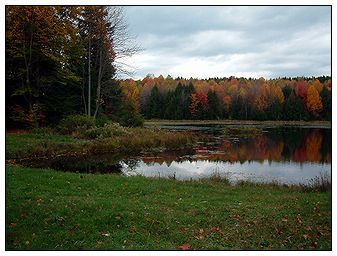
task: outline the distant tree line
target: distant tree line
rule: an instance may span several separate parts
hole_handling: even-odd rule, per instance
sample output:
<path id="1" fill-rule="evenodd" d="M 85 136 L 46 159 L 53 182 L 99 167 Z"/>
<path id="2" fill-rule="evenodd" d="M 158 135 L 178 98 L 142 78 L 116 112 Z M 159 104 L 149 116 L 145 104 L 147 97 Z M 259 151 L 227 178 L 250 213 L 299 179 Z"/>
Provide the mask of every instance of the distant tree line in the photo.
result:
<path id="1" fill-rule="evenodd" d="M 232 119 L 255 120 L 331 120 L 331 78 L 326 76 L 307 78 L 303 77 L 293 78 L 282 78 L 266 80 L 264 78 L 254 79 L 238 78 L 234 77 L 226 78 L 216 78 L 204 80 L 166 77 L 161 76 L 157 77 L 148 76 L 141 80 L 125 80 L 120 82 L 122 89 L 137 110 L 147 118 L 170 119 Z"/>
<path id="2" fill-rule="evenodd" d="M 126 125 L 140 124 L 143 116 L 147 118 L 174 119 L 240 119 L 269 120 L 331 120 L 331 78 L 326 76 L 307 78 L 251 79 L 231 77 L 227 78 L 214 78 L 205 80 L 147 76 L 141 80 L 118 80 L 115 75 L 123 70 L 119 64 L 121 58 L 134 54 L 138 49 L 132 44 L 127 43 L 130 38 L 127 33 L 127 27 L 124 21 L 123 9 L 119 7 L 89 6 L 6 6 L 6 49 L 5 53 L 6 67 L 5 79 L 6 107 L 6 126 L 38 126 L 58 123 L 64 116 L 75 114 L 84 114 L 89 116 L 112 119 Z"/>

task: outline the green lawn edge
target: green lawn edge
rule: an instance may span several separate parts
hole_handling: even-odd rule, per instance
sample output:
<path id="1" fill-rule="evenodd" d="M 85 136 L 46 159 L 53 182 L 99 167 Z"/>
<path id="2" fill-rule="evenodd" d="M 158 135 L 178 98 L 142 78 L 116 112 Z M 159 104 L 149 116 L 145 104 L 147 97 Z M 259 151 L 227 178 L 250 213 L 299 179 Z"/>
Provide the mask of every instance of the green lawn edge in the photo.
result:
<path id="1" fill-rule="evenodd" d="M 97 174 L 82 174 L 43 169 L 26 168 L 12 165 L 6 165 L 6 250 L 177 250 L 183 245 L 192 250 L 331 250 L 331 192 L 306 192 L 282 186 L 251 184 L 239 186 L 230 186 L 224 182 L 207 180 L 191 182 L 137 176 L 133 177 Z"/>

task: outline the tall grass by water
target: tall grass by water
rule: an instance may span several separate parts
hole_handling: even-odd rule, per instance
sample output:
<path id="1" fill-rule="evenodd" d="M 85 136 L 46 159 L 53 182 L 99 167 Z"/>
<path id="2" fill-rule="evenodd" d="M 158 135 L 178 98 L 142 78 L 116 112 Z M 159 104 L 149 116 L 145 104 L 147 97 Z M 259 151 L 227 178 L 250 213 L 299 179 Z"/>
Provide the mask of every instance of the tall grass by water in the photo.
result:
<path id="1" fill-rule="evenodd" d="M 48 129 L 41 129 L 34 131 L 19 134 L 15 133 L 11 134 L 6 134 L 6 159 L 47 156 L 51 157 L 56 155 L 65 154 L 73 155 L 80 154 L 92 154 L 106 152 L 138 152 L 146 150 L 175 149 L 195 142 L 199 138 L 195 133 L 187 132 L 181 132 L 177 133 L 159 129 L 132 128 L 122 127 L 118 125 L 111 124 L 103 127 L 93 128 L 79 132 L 72 135 L 65 134 L 61 135 L 54 130 Z"/>

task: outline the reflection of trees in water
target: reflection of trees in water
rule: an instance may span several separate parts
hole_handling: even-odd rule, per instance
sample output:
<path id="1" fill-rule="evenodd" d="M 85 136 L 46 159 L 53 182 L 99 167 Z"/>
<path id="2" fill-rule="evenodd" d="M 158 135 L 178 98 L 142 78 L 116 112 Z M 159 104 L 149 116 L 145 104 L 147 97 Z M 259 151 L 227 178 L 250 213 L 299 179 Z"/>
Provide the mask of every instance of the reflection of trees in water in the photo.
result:
<path id="1" fill-rule="evenodd" d="M 331 132 L 329 138 L 329 130 L 317 129 L 294 129 L 294 132 L 290 129 L 273 130 L 267 133 L 253 137 L 241 140 L 230 147 L 231 143 L 227 140 L 224 140 L 223 144 L 220 148 L 220 150 L 226 149 L 228 157 L 228 160 L 238 159 L 239 161 L 254 160 L 261 161 L 265 160 L 282 161 L 287 161 L 292 160 L 298 162 L 310 161 L 313 162 L 324 162 L 329 161 L 331 149 L 330 150 Z"/>
<path id="2" fill-rule="evenodd" d="M 275 161 L 293 161 L 302 163 L 306 161 L 317 162 L 331 162 L 331 130 L 325 129 L 312 129 L 294 128 L 288 129 L 280 128 L 278 129 L 272 129 L 262 134 L 247 138 L 233 139 L 223 138 L 221 142 L 214 149 L 204 145 L 194 147 L 195 153 L 191 160 L 201 160 L 222 161 L 235 162 L 258 161 L 263 162 L 264 160 Z M 169 166 L 172 161 L 178 162 L 188 160 L 190 156 L 192 152 L 189 152 L 190 155 L 186 157 L 187 152 L 180 152 L 173 151 L 169 152 L 162 152 L 154 157 L 148 157 L 144 159 L 145 164 L 156 163 L 163 164 L 165 161 Z"/>
<path id="3" fill-rule="evenodd" d="M 140 160 L 136 159 L 132 158 L 134 159 L 127 159 L 122 161 L 129 167 L 127 168 L 134 169 L 139 166 L 139 161 Z"/>
<path id="4" fill-rule="evenodd" d="M 184 149 L 168 151 L 154 153 L 150 153 L 146 154 L 147 155 L 142 158 L 142 161 L 148 165 L 152 165 L 155 163 L 157 163 L 161 165 L 165 163 L 169 166 L 171 165 L 173 161 L 180 162 L 188 160 L 192 160 L 192 156 L 195 155 L 198 150 L 199 149 L 193 148 L 184 148 Z M 207 147 L 202 147 L 205 148 Z"/>
<path id="5" fill-rule="evenodd" d="M 308 129 L 292 128 L 290 129 L 272 129 L 262 134 L 252 137 L 236 139 L 218 138 L 217 144 L 209 145 L 201 144 L 192 148 L 187 148 L 179 150 L 168 151 L 153 153 L 146 153 L 142 159 L 145 164 L 152 165 L 156 163 L 161 164 L 166 163 L 169 167 L 173 161 L 179 162 L 201 160 L 235 162 L 258 161 L 263 162 L 264 160 L 275 161 L 293 161 L 301 163 L 306 161 L 317 162 L 331 162 L 331 129 Z M 106 155 L 60 158 L 41 160 L 29 163 L 22 164 L 34 167 L 50 168 L 67 171 L 93 173 L 97 172 L 102 173 L 121 173 L 123 168 L 123 163 L 126 164 L 128 169 L 133 170 L 139 165 L 139 159 L 135 158 L 130 158 L 124 155 L 113 154 L 106 154 Z"/>

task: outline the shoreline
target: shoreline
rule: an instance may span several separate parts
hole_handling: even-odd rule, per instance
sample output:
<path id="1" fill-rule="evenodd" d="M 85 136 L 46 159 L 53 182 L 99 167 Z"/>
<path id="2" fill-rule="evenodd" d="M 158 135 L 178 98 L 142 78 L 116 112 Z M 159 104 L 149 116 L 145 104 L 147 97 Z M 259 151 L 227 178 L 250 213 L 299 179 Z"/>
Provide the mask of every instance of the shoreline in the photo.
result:
<path id="1" fill-rule="evenodd" d="M 332 128 L 332 121 L 273 121 L 271 120 L 267 121 L 245 120 L 227 120 L 229 119 L 223 120 L 176 120 L 152 119 L 150 120 L 145 120 L 144 126 L 151 125 L 236 125 L 259 126 L 298 126 L 318 128 Z"/>

